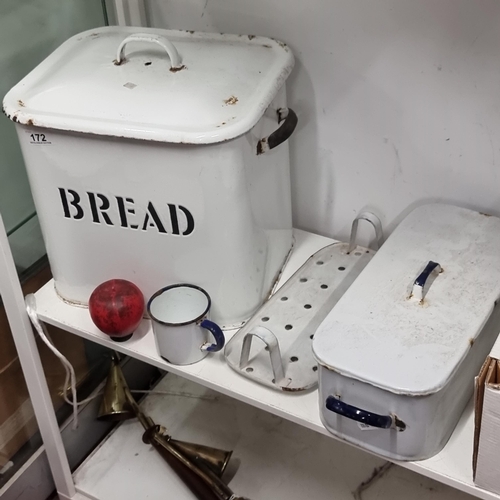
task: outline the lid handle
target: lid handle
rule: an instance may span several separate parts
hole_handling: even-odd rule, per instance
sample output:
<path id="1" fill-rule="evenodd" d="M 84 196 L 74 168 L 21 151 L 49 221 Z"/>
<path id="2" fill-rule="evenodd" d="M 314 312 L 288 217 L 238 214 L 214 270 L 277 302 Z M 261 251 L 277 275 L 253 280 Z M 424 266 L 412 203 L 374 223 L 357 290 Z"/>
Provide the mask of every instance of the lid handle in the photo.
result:
<path id="1" fill-rule="evenodd" d="M 171 62 L 171 70 L 175 70 L 182 69 L 182 60 L 176 48 L 171 41 L 164 36 L 155 34 L 135 33 L 125 38 L 120 44 L 117 51 L 117 56 L 114 62 L 115 65 L 121 65 L 126 61 L 124 54 L 125 46 L 131 42 L 145 42 L 158 44 L 166 50 Z"/>
<path id="2" fill-rule="evenodd" d="M 423 301 L 424 297 L 424 288 L 429 280 L 430 283 L 429 277 L 433 274 L 437 275 L 442 272 L 442 268 L 438 262 L 429 261 L 425 268 L 415 280 L 411 291 L 410 298 L 414 297 L 421 302 Z"/>

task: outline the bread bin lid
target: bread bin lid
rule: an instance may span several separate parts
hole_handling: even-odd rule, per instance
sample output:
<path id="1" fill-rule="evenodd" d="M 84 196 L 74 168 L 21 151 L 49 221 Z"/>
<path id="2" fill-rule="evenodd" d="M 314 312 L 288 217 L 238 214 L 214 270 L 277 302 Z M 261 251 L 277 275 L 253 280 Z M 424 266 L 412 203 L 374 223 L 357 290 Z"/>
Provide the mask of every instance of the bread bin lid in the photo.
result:
<path id="1" fill-rule="evenodd" d="M 442 204 L 429 204 L 417 208 L 404 219 L 325 319 L 314 336 L 313 347 L 314 354 L 320 365 L 344 375 L 398 394 L 419 395 L 431 394 L 441 389 L 453 375 L 473 345 L 493 310 L 500 295 L 500 219 L 469 210 Z"/>
<path id="2" fill-rule="evenodd" d="M 11 90 L 4 98 L 3 111 L 14 121 L 23 124 L 69 131 L 174 143 L 205 144 L 222 142 L 243 135 L 258 122 L 293 68 L 294 60 L 291 50 L 284 43 L 264 37 L 127 27 L 105 27 L 81 33 L 66 41 Z"/>

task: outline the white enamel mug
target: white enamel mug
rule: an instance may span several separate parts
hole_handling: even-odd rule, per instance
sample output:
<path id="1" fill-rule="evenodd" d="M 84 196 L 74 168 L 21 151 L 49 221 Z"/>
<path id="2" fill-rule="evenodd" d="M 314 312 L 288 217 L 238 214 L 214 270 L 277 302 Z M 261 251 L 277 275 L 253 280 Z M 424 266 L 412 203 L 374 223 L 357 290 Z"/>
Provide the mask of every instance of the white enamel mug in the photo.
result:
<path id="1" fill-rule="evenodd" d="M 150 298 L 147 305 L 147 310 L 151 319 L 157 348 L 159 355 L 170 363 L 180 365 L 187 365 L 200 361 L 210 352 L 216 352 L 223 348 L 225 341 L 223 333 L 219 326 L 208 319 L 211 303 L 210 295 L 200 287 L 190 284 L 174 284 L 161 289 Z M 215 343 L 209 342 L 209 332 L 214 337 Z"/>

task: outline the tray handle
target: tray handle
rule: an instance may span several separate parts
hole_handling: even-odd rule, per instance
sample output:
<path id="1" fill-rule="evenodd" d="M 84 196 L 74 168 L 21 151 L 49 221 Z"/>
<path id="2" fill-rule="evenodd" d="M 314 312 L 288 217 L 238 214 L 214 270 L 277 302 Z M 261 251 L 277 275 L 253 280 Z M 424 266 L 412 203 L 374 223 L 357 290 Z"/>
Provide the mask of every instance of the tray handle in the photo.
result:
<path id="1" fill-rule="evenodd" d="M 259 326 L 245 335 L 242 346 L 239 368 L 242 372 L 246 368 L 248 364 L 251 346 L 253 338 L 256 337 L 263 341 L 266 345 L 269 352 L 271 365 L 275 384 L 280 384 L 284 379 L 284 370 L 278 341 L 276 337 L 269 329 Z"/>
<path id="2" fill-rule="evenodd" d="M 394 415 L 381 415 L 361 409 L 357 407 L 348 404 L 333 396 L 328 396 L 326 400 L 326 408 L 331 411 L 339 415 L 350 419 L 369 426 L 384 429 L 396 429 L 403 432 L 406 428 L 406 424 Z"/>
<path id="3" fill-rule="evenodd" d="M 376 238 L 376 250 L 380 249 L 383 243 L 383 236 L 382 225 L 380 219 L 376 215 L 371 212 L 366 211 L 359 214 L 354 220 L 352 224 L 349 245 L 347 253 L 350 254 L 356 247 L 356 241 L 358 226 L 360 220 L 364 220 L 370 223 L 373 227 L 375 232 Z"/>
<path id="4" fill-rule="evenodd" d="M 117 50 L 117 55 L 114 64 L 119 65 L 123 64 L 126 60 L 124 56 L 125 46 L 131 42 L 144 42 L 157 44 L 164 48 L 170 58 L 171 66 L 171 70 L 175 70 L 182 69 L 182 62 L 181 57 L 173 43 L 169 39 L 164 36 L 154 34 L 136 33 L 125 38 L 120 44 Z"/>

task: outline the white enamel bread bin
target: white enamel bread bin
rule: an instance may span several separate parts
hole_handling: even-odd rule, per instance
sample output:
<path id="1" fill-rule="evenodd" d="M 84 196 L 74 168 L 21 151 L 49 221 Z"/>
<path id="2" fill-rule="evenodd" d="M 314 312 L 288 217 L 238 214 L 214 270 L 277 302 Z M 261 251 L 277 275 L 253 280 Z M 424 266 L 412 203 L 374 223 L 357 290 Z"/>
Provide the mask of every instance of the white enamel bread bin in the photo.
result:
<path id="1" fill-rule="evenodd" d="M 473 390 L 473 380 L 500 331 L 500 308 L 496 306 L 500 293 L 500 219 L 457 207 L 441 204 L 429 204 L 416 209 L 404 219 L 322 323 L 313 339 L 313 352 L 319 364 L 320 408 L 322 421 L 328 430 L 339 437 L 391 459 L 415 460 L 428 458 L 440 451 L 448 440 Z"/>
<path id="2" fill-rule="evenodd" d="M 7 94 L 2 107 L 16 126 L 58 294 L 67 301 L 86 304 L 94 287 L 110 278 L 128 279 L 139 286 L 147 298 L 166 285 L 185 281 L 205 288 L 213 299 L 212 318 L 225 327 L 240 325 L 255 311 L 270 292 L 292 247 L 292 235 L 288 142 L 297 122 L 296 114 L 287 108 L 284 84 L 295 62 L 287 45 L 269 38 L 140 28 L 108 27 L 81 33 L 65 42 Z"/>

